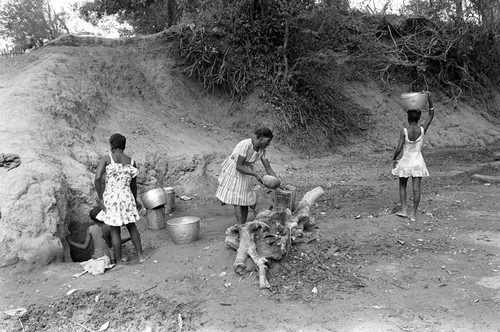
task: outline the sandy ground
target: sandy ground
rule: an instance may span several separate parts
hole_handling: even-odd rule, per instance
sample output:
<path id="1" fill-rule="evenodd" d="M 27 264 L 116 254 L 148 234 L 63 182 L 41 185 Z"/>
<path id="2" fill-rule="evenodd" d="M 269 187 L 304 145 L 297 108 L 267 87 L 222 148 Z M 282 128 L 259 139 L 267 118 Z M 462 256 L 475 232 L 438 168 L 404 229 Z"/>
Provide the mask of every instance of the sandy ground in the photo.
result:
<path id="1" fill-rule="evenodd" d="M 287 176 L 287 181 L 298 186 L 299 197 L 316 185 L 321 185 L 326 193 L 312 210 L 318 227 L 316 240 L 309 243 L 295 244 L 289 257 L 282 262 L 273 262 L 269 276 L 273 292 L 260 292 L 255 274 L 236 275 L 231 267 L 236 253 L 224 245 L 224 231 L 235 222 L 231 209 L 211 199 L 177 200 L 175 209 L 169 217 L 191 215 L 201 217 L 201 238 L 192 244 L 178 245 L 170 240 L 167 230 L 148 230 L 144 218 L 140 223 L 143 242 L 150 257 L 144 264 L 137 264 L 131 244 L 125 244 L 131 263 L 110 270 L 100 276 L 84 275 L 78 278 L 72 276 L 82 270 L 78 263 L 58 264 L 27 274 L 17 274 L 14 268 L 1 269 L 1 309 L 28 308 L 28 313 L 19 319 L 4 315 L 0 325 L 6 331 L 34 331 L 97 330 L 108 321 L 107 331 L 374 331 L 497 331 L 500 323 L 498 312 L 500 277 L 498 206 L 499 185 L 472 180 L 472 173 L 497 174 L 499 165 L 491 160 L 491 150 L 436 150 L 426 155 L 433 177 L 424 180 L 419 221 L 412 223 L 393 214 L 398 209 L 397 180 L 389 176 L 387 160 L 377 155 L 305 161 Z M 74 294 L 66 295 L 70 289 L 78 289 Z"/>

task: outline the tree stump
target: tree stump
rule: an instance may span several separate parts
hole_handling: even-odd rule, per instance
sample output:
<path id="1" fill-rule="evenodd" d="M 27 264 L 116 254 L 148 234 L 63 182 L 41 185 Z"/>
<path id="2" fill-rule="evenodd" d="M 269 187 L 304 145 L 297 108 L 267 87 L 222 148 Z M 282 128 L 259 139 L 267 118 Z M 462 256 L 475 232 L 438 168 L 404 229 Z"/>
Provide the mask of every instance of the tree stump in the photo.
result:
<path id="1" fill-rule="evenodd" d="M 280 211 L 265 210 L 259 213 L 254 220 L 243 225 L 235 225 L 226 229 L 226 235 L 225 242 L 228 246 L 237 251 L 236 257 L 233 266 L 236 273 L 241 274 L 248 269 L 247 262 L 247 258 L 251 259 L 259 274 L 259 283 L 260 289 L 269 289 L 270 285 L 267 278 L 267 273 L 269 258 L 278 261 L 287 256 L 293 241 L 298 237 L 302 235 L 304 230 L 310 229 L 314 224 L 313 220 L 310 217 L 310 208 L 321 195 L 325 194 L 321 187 L 317 187 L 306 193 L 298 205 L 296 211 L 292 214 L 290 210 Z"/>

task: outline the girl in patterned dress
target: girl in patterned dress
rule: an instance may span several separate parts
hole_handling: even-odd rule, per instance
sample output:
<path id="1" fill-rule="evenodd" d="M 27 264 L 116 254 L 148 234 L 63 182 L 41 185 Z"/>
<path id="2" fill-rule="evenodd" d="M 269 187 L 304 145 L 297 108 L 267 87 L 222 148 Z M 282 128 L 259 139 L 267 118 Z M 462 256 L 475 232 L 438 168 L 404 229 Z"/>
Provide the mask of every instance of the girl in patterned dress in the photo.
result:
<path id="1" fill-rule="evenodd" d="M 111 240 L 114 254 L 117 263 L 122 263 L 122 253 L 121 226 L 126 226 L 130 234 L 131 240 L 139 257 L 140 264 L 146 259 L 143 254 L 141 241 L 139 232 L 136 226 L 136 221 L 140 219 L 138 211 L 141 207 L 137 202 L 137 189 L 136 178 L 138 171 L 135 161 L 130 157 L 123 153 L 126 143 L 126 138 L 120 134 L 113 134 L 110 139 L 111 154 L 103 156 L 98 165 L 95 178 L 95 184 L 100 206 L 105 212 L 103 220 L 106 225 L 110 226 Z M 106 174 L 106 178 L 105 185 L 103 179 Z"/>
<path id="2" fill-rule="evenodd" d="M 399 192 L 401 204 L 401 211 L 395 214 L 402 217 L 408 218 L 412 221 L 416 221 L 416 216 L 421 194 L 421 178 L 429 176 L 429 174 L 421 152 L 421 148 L 423 144 L 425 134 L 434 117 L 434 108 L 428 94 L 429 115 L 422 126 L 417 125 L 421 115 L 421 110 L 407 110 L 409 127 L 405 128 L 401 131 L 397 147 L 393 156 L 392 170 L 392 174 L 399 177 Z M 406 190 L 408 177 L 412 177 L 413 197 L 413 204 L 411 213 L 408 215 L 406 201 Z M 403 149 L 402 157 L 398 161 L 397 158 L 400 153 Z"/>
<path id="3" fill-rule="evenodd" d="M 222 164 L 222 170 L 218 179 L 219 185 L 215 196 L 223 203 L 234 205 L 234 211 L 238 223 L 242 224 L 246 223 L 248 214 L 248 207 L 256 204 L 256 195 L 254 189 L 253 177 L 262 183 L 261 175 L 254 171 L 253 164 L 260 159 L 268 175 L 277 176 L 271 167 L 266 155 L 266 148 L 271 142 L 273 135 L 269 128 L 264 127 L 257 130 L 254 137 L 243 140 L 238 143 L 229 157 L 226 158 Z"/>

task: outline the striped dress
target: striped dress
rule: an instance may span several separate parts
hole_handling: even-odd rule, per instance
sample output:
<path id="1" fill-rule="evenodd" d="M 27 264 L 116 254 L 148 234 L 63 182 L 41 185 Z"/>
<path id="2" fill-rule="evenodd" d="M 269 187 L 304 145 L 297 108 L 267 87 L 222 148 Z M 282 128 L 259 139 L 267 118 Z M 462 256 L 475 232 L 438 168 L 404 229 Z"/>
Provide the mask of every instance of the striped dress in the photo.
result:
<path id="1" fill-rule="evenodd" d="M 254 188 L 253 176 L 242 173 L 236 170 L 238 156 L 242 155 L 245 159 L 244 165 L 253 169 L 253 164 L 262 158 L 265 158 L 265 149 L 262 149 L 257 152 L 253 148 L 252 139 L 248 138 L 238 143 L 229 157 L 225 159 L 222 165 L 222 170 L 218 179 L 219 185 L 216 194 L 217 198 L 224 203 L 233 205 L 246 206 L 253 206 L 256 202 L 256 196 Z"/>

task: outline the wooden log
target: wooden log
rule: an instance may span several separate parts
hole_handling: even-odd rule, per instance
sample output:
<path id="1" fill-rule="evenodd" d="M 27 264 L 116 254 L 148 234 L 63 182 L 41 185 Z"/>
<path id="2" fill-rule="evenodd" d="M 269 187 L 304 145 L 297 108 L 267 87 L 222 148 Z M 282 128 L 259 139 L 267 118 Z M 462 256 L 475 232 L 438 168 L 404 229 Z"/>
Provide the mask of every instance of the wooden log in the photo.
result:
<path id="1" fill-rule="evenodd" d="M 237 273 L 242 274 L 246 270 L 246 266 L 245 262 L 248 256 L 252 259 L 259 272 L 259 284 L 261 289 L 266 288 L 270 288 L 270 285 L 267 279 L 267 266 L 268 260 L 257 252 L 257 248 L 254 241 L 255 231 L 262 227 L 264 228 L 269 227 L 265 223 L 257 221 L 248 222 L 248 223 L 240 229 L 240 243 L 237 251 L 236 258 L 233 264 L 234 269 Z"/>

